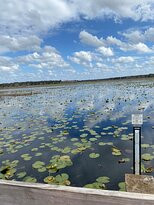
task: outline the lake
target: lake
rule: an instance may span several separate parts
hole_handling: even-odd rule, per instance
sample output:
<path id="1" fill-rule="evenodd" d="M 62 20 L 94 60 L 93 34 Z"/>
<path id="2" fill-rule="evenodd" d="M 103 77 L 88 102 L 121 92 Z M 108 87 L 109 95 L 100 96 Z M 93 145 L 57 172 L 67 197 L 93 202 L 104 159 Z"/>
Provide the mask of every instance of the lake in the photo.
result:
<path id="1" fill-rule="evenodd" d="M 142 173 L 147 174 L 154 175 L 154 81 L 151 80 L 125 81 L 111 81 L 91 83 L 84 83 L 59 86 L 41 87 L 10 89 L 0 90 L 0 179 L 23 181 L 65 185 L 114 190 L 124 190 L 125 173 L 133 173 L 133 128 L 131 122 L 131 115 L 135 113 L 140 113 L 144 115 L 144 122 L 142 128 Z"/>

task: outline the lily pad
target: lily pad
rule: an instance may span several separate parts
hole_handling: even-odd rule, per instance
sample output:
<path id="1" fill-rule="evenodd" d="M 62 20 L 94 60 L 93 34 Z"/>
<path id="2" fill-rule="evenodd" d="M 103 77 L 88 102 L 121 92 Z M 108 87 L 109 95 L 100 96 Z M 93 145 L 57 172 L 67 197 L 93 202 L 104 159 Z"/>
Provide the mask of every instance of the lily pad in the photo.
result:
<path id="1" fill-rule="evenodd" d="M 121 154 L 121 152 L 118 148 L 112 147 L 112 155 L 116 156 L 120 156 Z"/>
<path id="2" fill-rule="evenodd" d="M 18 179 L 22 178 L 26 176 L 26 172 L 21 172 L 17 174 L 17 178 L 20 178 Z"/>
<path id="3" fill-rule="evenodd" d="M 142 160 L 147 161 L 153 160 L 154 158 L 154 156 L 150 155 L 152 154 L 146 153 L 142 155 Z"/>
<path id="4" fill-rule="evenodd" d="M 105 177 L 100 177 L 95 180 L 100 183 L 105 183 L 103 184 L 108 183 L 110 182 L 110 178 L 108 177 L 107 177 L 103 176 Z"/>
<path id="5" fill-rule="evenodd" d="M 41 161 L 36 161 L 32 166 L 33 168 L 38 169 L 43 168 L 41 167 L 45 166 L 45 163 Z"/>
<path id="6" fill-rule="evenodd" d="M 92 153 L 88 155 L 90 156 L 88 157 L 93 158 L 97 158 L 101 155 L 97 153 Z"/>
<path id="7" fill-rule="evenodd" d="M 37 179 L 33 177 L 29 176 L 25 177 L 23 180 L 24 182 L 28 182 L 35 183 L 37 182 Z"/>
<path id="8" fill-rule="evenodd" d="M 126 191 L 126 187 L 125 182 L 121 182 L 118 184 L 119 190 L 120 191 Z"/>
<path id="9" fill-rule="evenodd" d="M 68 174 L 64 173 L 60 174 L 62 175 L 58 175 L 55 177 L 51 176 L 47 176 L 44 180 L 44 182 L 50 184 L 65 185 L 67 186 L 71 184 L 69 180 L 69 178 Z"/>

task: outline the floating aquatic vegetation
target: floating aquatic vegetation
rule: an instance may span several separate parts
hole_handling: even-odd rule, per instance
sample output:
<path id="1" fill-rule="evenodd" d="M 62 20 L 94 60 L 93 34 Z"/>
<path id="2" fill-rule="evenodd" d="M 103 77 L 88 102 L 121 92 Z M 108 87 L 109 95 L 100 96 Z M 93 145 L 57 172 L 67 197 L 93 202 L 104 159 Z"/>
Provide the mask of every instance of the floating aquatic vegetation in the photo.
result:
<path id="1" fill-rule="evenodd" d="M 38 157 L 42 155 L 42 153 L 39 153 L 39 152 L 34 155 L 37 157 Z"/>
<path id="2" fill-rule="evenodd" d="M 99 157 L 101 155 L 98 153 L 92 153 L 88 155 L 90 156 L 89 157 L 94 159 Z"/>
<path id="3" fill-rule="evenodd" d="M 61 152 L 64 154 L 66 154 L 70 152 L 71 150 L 71 148 L 69 147 L 65 147 Z"/>
<path id="4" fill-rule="evenodd" d="M 37 181 L 37 179 L 33 177 L 29 176 L 26 177 L 22 180 L 25 182 L 36 183 Z"/>
<path id="5" fill-rule="evenodd" d="M 37 161 L 33 164 L 32 165 L 33 168 L 38 170 L 38 172 L 45 172 L 46 170 L 45 163 L 41 161 Z"/>
<path id="6" fill-rule="evenodd" d="M 105 183 L 103 184 L 108 183 L 110 182 L 110 178 L 108 177 L 102 176 L 104 177 L 100 177 L 95 180 L 100 183 Z"/>
<path id="7" fill-rule="evenodd" d="M 132 159 L 132 142 L 129 141 L 133 138 L 131 121 L 130 120 L 131 114 L 140 108 L 144 108 L 146 118 L 145 122 L 143 135 L 145 144 L 142 145 L 142 150 L 149 154 L 148 157 L 143 155 L 144 169 L 144 173 L 153 173 L 153 168 L 154 145 L 149 144 L 153 135 L 153 124 L 154 110 L 153 83 L 142 83 L 138 84 L 129 82 L 129 84 L 103 83 L 85 84 L 73 86 L 49 88 L 44 87 L 40 88 L 32 88 L 41 91 L 39 95 L 35 96 L 10 98 L 10 97 L 0 98 L 0 167 L 5 166 L 8 168 L 1 171 L 6 174 L 0 173 L 0 178 L 4 179 L 8 178 L 12 180 L 23 180 L 29 175 L 28 181 L 36 181 L 41 182 L 48 174 L 65 171 L 72 176 L 73 186 L 82 186 L 82 176 L 86 171 L 88 178 L 92 173 L 99 177 L 99 170 L 105 175 L 109 174 L 112 176 L 113 169 L 108 169 L 109 164 L 114 163 L 117 169 L 121 169 L 121 175 L 117 177 L 122 178 L 125 171 L 131 167 L 130 159 Z M 73 159 L 74 166 L 67 166 L 66 163 L 59 160 L 60 156 L 70 155 L 71 163 Z M 19 163 L 14 167 L 9 168 L 11 161 L 7 165 L 1 162 L 5 159 L 19 159 Z M 101 161 L 101 157 L 93 160 L 89 156 L 91 152 L 103 155 L 103 166 Z M 49 162 L 49 157 L 59 153 L 58 159 L 53 162 Z M 99 188 L 105 185 L 99 185 L 97 180 L 90 186 Z M 91 168 L 96 168 L 98 164 L 99 169 L 95 169 L 95 173 L 91 172 Z M 44 165 L 37 165 L 36 161 L 44 162 Z M 39 166 L 39 168 L 33 168 L 32 164 Z M 114 182 L 114 177 L 111 177 L 111 184 Z M 112 146 L 116 149 L 113 150 L 108 146 Z M 112 157 L 111 153 L 119 157 Z M 57 175 L 60 181 L 62 177 Z M 129 163 L 124 166 L 123 163 Z M 8 169 L 10 172 L 5 173 Z M 13 89 L 11 92 L 15 92 Z"/>
<path id="8" fill-rule="evenodd" d="M 87 134 L 81 134 L 80 137 L 83 138 L 87 137 L 89 135 Z"/>
<path id="9" fill-rule="evenodd" d="M 123 158 L 121 159 L 117 162 L 122 163 L 129 162 L 131 160 L 128 158 Z"/>
<path id="10" fill-rule="evenodd" d="M 17 174 L 17 178 L 20 179 L 26 176 L 26 172 L 21 172 Z"/>
<path id="11" fill-rule="evenodd" d="M 141 158 L 142 156 L 142 160 L 147 161 L 153 160 L 154 158 L 154 156 L 150 155 L 152 154 L 146 153 L 144 154 L 142 154 Z"/>
<path id="12" fill-rule="evenodd" d="M 46 166 L 47 170 L 51 173 L 56 173 L 57 171 L 66 167 L 72 166 L 73 164 L 71 160 L 70 156 L 64 155 L 65 156 L 56 155 L 55 156 L 54 155 L 50 161 L 50 162 L 51 163 Z"/>
<path id="13" fill-rule="evenodd" d="M 76 138 L 72 138 L 71 141 L 74 142 L 78 141 L 80 139 Z"/>
<path id="14" fill-rule="evenodd" d="M 89 138 L 90 141 L 93 142 L 97 141 L 97 138 Z"/>
<path id="15" fill-rule="evenodd" d="M 38 151 L 38 148 L 34 148 L 30 151 L 34 152 Z"/>
<path id="16" fill-rule="evenodd" d="M 119 187 L 119 191 L 126 191 L 126 186 L 125 182 L 119 182 L 118 187 Z"/>
<path id="17" fill-rule="evenodd" d="M 100 147 L 101 146 L 110 145 L 108 146 L 113 146 L 113 142 L 109 142 L 105 143 L 103 142 L 99 142 Z"/>
<path id="18" fill-rule="evenodd" d="M 112 147 L 112 155 L 116 156 L 120 156 L 121 155 L 121 151 L 117 148 L 116 147 Z"/>
<path id="19" fill-rule="evenodd" d="M 65 185 L 67 186 L 71 184 L 70 180 L 69 182 L 69 178 L 68 174 L 64 173 L 60 174 L 62 175 L 58 175 L 55 177 L 51 176 L 47 176 L 44 180 L 44 182 L 50 184 Z"/>
<path id="20" fill-rule="evenodd" d="M 128 140 L 132 140 L 134 138 L 132 137 L 131 137 L 128 135 L 123 134 L 121 137 L 121 140 L 127 141 Z"/>
<path id="21" fill-rule="evenodd" d="M 28 161 L 32 159 L 33 158 L 29 155 L 31 154 L 22 154 L 21 157 L 26 161 Z"/>
<path id="22" fill-rule="evenodd" d="M 3 179 L 9 179 L 13 177 L 17 170 L 14 168 L 18 165 L 19 161 L 17 160 L 15 160 L 11 162 L 8 160 L 4 161 L 2 161 L 2 165 L 3 164 L 0 168 L 0 177 Z"/>
<path id="23" fill-rule="evenodd" d="M 85 188 L 100 189 L 105 189 L 106 187 L 105 183 L 106 184 L 110 182 L 110 179 L 109 178 L 104 176 L 105 177 L 100 177 L 95 180 L 97 181 L 91 184 L 88 184 L 84 186 Z"/>
<path id="24" fill-rule="evenodd" d="M 48 177 L 44 178 L 44 182 L 50 184 L 54 184 L 54 182 L 55 178 L 52 176 L 46 176 Z"/>
<path id="25" fill-rule="evenodd" d="M 0 149 L 0 155 L 4 154 L 3 153 L 3 149 Z"/>
<path id="26" fill-rule="evenodd" d="M 150 146 L 149 144 L 141 144 L 141 147 L 146 149 L 147 148 L 151 147 Z"/>

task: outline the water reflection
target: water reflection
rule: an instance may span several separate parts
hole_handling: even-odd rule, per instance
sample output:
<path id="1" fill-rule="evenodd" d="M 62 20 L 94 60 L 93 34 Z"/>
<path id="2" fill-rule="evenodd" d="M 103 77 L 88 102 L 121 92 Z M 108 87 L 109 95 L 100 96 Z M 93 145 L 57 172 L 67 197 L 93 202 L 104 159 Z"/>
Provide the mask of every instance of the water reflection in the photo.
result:
<path id="1" fill-rule="evenodd" d="M 124 83 L 114 82 L 73 85 L 34 88 L 5 90 L 0 98 L 0 167 L 6 166 L 6 160 L 19 160 L 16 166 L 16 171 L 7 179 L 25 180 L 25 178 L 18 178 L 19 172 L 26 172 L 26 176 L 30 176 L 34 178 L 39 182 L 43 182 L 44 178 L 50 174 L 55 177 L 58 174 L 67 173 L 72 186 L 82 186 L 94 183 L 99 176 L 106 176 L 110 178 L 110 182 L 105 187 L 109 189 L 118 189 L 118 183 L 124 181 L 124 174 L 132 172 L 132 136 L 131 113 L 144 113 L 144 121 L 142 137 L 142 143 L 149 146 L 143 146 L 142 153 L 150 153 L 151 159 L 143 160 L 143 171 L 147 173 L 147 168 L 154 166 L 154 128 L 153 130 L 154 122 L 154 84 L 152 81 L 132 82 L 125 81 Z M 46 167 L 54 155 L 69 155 L 74 165 L 60 169 L 55 173 L 51 174 Z M 37 161 L 45 162 L 44 171 L 40 172 L 32 168 L 32 164 Z M 121 151 L 120 155 L 114 156 L 112 152 L 113 147 Z M 24 160 L 21 156 L 28 152 L 30 160 Z M 88 156 L 92 153 L 99 154 L 99 157 L 93 159 Z M 5 178 L 9 175 L 0 173 L 0 178 Z M 24 95 L 25 92 L 36 93 L 33 95 Z M 4 94 L 9 92 L 9 96 Z M 100 143 L 110 143 L 109 145 Z"/>

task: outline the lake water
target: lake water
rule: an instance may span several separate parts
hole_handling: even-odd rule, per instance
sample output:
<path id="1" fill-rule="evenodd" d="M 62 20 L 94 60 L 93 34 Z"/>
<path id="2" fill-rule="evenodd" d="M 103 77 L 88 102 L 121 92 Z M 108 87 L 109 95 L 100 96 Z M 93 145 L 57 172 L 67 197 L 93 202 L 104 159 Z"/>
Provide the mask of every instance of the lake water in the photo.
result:
<path id="1" fill-rule="evenodd" d="M 142 113 L 144 116 L 144 123 L 142 127 L 142 173 L 147 174 L 154 175 L 154 81 L 147 80 L 137 81 L 127 81 L 117 82 L 111 81 L 98 83 L 58 86 L 3 90 L 0 91 L 0 178 L 4 179 L 66 185 L 81 187 L 87 187 L 116 190 L 124 190 L 124 173 L 133 173 L 133 149 L 131 115 L 133 113 Z"/>

